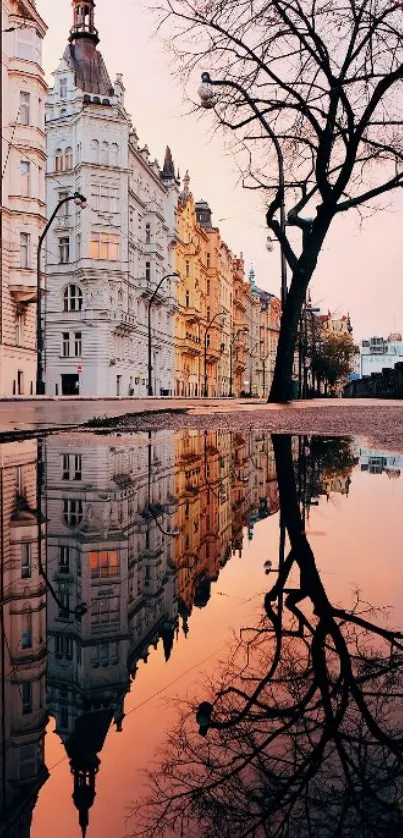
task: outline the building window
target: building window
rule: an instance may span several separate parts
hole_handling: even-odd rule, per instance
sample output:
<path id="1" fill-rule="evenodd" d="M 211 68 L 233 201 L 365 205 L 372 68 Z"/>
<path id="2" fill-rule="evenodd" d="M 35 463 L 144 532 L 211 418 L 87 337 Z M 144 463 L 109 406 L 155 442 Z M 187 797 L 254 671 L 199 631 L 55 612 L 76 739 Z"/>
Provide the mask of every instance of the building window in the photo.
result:
<path id="1" fill-rule="evenodd" d="M 151 264 L 150 262 L 146 262 L 145 267 L 145 278 L 147 282 L 150 282 L 151 280 Z"/>
<path id="2" fill-rule="evenodd" d="M 21 161 L 20 164 L 21 188 L 21 197 L 30 197 L 31 192 L 30 175 L 30 163 L 27 161 Z"/>
<path id="3" fill-rule="evenodd" d="M 210 316 L 211 312 L 210 307 L 207 307 L 206 312 L 206 317 L 209 324 L 210 321 Z"/>
<path id="4" fill-rule="evenodd" d="M 185 306 L 188 308 L 190 305 L 190 294 L 189 290 L 186 290 L 185 297 Z"/>
<path id="5" fill-rule="evenodd" d="M 70 570 L 70 559 L 69 552 L 70 548 L 67 546 L 60 546 L 59 563 L 59 573 L 68 574 Z"/>
<path id="6" fill-rule="evenodd" d="M 65 164 L 64 166 L 66 170 L 72 169 L 73 167 L 73 150 L 71 147 L 67 147 L 65 151 Z"/>
<path id="7" fill-rule="evenodd" d="M 190 264 L 189 260 L 186 260 L 185 265 L 185 273 L 186 277 L 189 277 L 190 273 Z"/>
<path id="8" fill-rule="evenodd" d="M 59 619 L 67 620 L 69 618 L 70 606 L 70 594 L 69 589 L 65 587 L 58 588 L 59 609 L 58 616 Z"/>
<path id="9" fill-rule="evenodd" d="M 148 244 L 151 242 L 151 227 L 150 223 L 146 223 L 145 228 L 145 243 Z"/>
<path id="10" fill-rule="evenodd" d="M 70 480 L 81 481 L 82 477 L 82 454 L 64 454 L 62 464 L 62 476 L 63 480 Z"/>
<path id="11" fill-rule="evenodd" d="M 105 141 L 104 140 L 101 144 L 101 165 L 108 165 L 109 163 L 109 143 Z"/>
<path id="12" fill-rule="evenodd" d="M 61 78 L 59 84 L 59 88 L 60 98 L 62 99 L 66 99 L 67 97 L 67 78 Z"/>
<path id="13" fill-rule="evenodd" d="M 26 579 L 31 577 L 31 559 L 32 555 L 31 546 L 31 542 L 22 544 L 21 569 L 21 578 Z"/>
<path id="14" fill-rule="evenodd" d="M 56 657 L 59 659 L 64 658 L 67 660 L 73 660 L 73 638 L 60 635 L 55 638 L 55 647 Z M 68 725 L 67 723 L 61 726 L 67 727 Z M 63 708 L 61 709 L 67 710 L 67 708 Z"/>
<path id="15" fill-rule="evenodd" d="M 32 611 L 27 611 L 22 614 L 22 628 L 21 643 L 22 649 L 28 649 L 32 648 Z"/>
<path id="16" fill-rule="evenodd" d="M 120 575 L 119 574 L 119 557 L 117 551 L 94 551 L 90 553 L 91 577 L 93 579 L 108 578 Z"/>
<path id="17" fill-rule="evenodd" d="M 97 164 L 99 164 L 100 160 L 100 145 L 98 140 L 94 138 L 91 142 L 91 162 Z"/>
<path id="18" fill-rule="evenodd" d="M 63 333 L 62 334 L 62 356 L 67 358 L 70 357 L 70 337 L 69 332 L 65 332 Z"/>
<path id="19" fill-rule="evenodd" d="M 59 172 L 63 170 L 64 158 L 63 151 L 61 148 L 57 148 L 55 152 L 55 172 Z"/>
<path id="20" fill-rule="evenodd" d="M 115 261 L 119 259 L 119 235 L 115 234 L 101 233 L 92 233 L 91 250 L 91 258 L 110 261 Z"/>
<path id="21" fill-rule="evenodd" d="M 30 269 L 30 234 L 23 231 L 20 235 L 20 267 L 24 269 Z"/>
<path id="22" fill-rule="evenodd" d="M 119 164 L 119 148 L 118 144 L 114 143 L 112 143 L 110 149 L 110 165 L 113 166 L 118 166 Z"/>
<path id="23" fill-rule="evenodd" d="M 77 261 L 81 259 L 81 235 L 79 232 L 76 237 L 76 259 Z"/>
<path id="24" fill-rule="evenodd" d="M 16 315 L 15 326 L 15 345 L 19 347 L 23 346 L 24 342 L 24 335 L 25 315 L 21 313 Z"/>
<path id="25" fill-rule="evenodd" d="M 21 685 L 22 709 L 23 716 L 32 713 L 32 686 L 31 682 L 25 681 Z"/>
<path id="26" fill-rule="evenodd" d="M 59 202 L 64 201 L 64 203 L 60 208 L 58 212 L 59 217 L 61 217 L 65 218 L 68 216 L 69 212 L 69 207 L 68 203 L 66 199 L 70 196 L 68 192 L 64 190 L 59 192 L 58 195 Z"/>
<path id="27" fill-rule="evenodd" d="M 74 356 L 76 357 L 80 357 L 82 353 L 82 333 L 80 332 L 75 332 L 74 335 Z"/>
<path id="28" fill-rule="evenodd" d="M 206 292 L 209 297 L 210 295 L 210 281 L 208 278 L 206 286 Z"/>
<path id="29" fill-rule="evenodd" d="M 75 284 L 71 284 L 65 289 L 64 296 L 64 311 L 81 311 L 82 309 L 83 297 L 81 289 Z"/>
<path id="30" fill-rule="evenodd" d="M 69 526 L 74 527 L 78 526 L 81 522 L 83 517 L 83 509 L 81 500 L 71 499 L 65 499 L 63 502 L 63 515 L 65 523 Z"/>
<path id="31" fill-rule="evenodd" d="M 211 254 L 208 252 L 206 255 L 206 260 L 207 268 L 210 268 L 211 262 Z"/>
<path id="32" fill-rule="evenodd" d="M 30 93 L 21 91 L 20 94 L 20 123 L 23 125 L 30 125 Z"/>
<path id="33" fill-rule="evenodd" d="M 39 748 L 34 744 L 30 744 L 28 745 L 20 745 L 18 749 L 19 761 L 19 780 L 31 780 L 37 776 L 37 765 L 39 765 Z"/>
<path id="34" fill-rule="evenodd" d="M 120 621 L 119 620 L 119 597 L 109 597 L 104 599 L 93 600 L 91 603 L 91 621 L 93 626 L 103 625 Z"/>
<path id="35" fill-rule="evenodd" d="M 70 241 L 69 237 L 61 237 L 59 240 L 59 264 L 67 264 L 70 259 Z"/>

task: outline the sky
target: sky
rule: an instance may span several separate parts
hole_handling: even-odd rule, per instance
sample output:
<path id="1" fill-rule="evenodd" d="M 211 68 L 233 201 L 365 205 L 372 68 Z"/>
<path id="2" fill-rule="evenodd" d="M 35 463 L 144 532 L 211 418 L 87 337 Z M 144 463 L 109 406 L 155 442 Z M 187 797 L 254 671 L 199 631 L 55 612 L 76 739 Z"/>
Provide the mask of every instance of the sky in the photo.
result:
<path id="1" fill-rule="evenodd" d="M 97 0 L 96 23 L 101 39 L 99 46 L 113 82 L 118 72 L 122 72 L 126 89 L 126 106 L 131 115 L 141 143 L 149 146 L 152 157 L 162 161 L 167 143 L 171 148 L 175 163 L 182 176 L 189 170 L 193 195 L 208 201 L 213 211 L 213 222 L 220 227 L 224 239 L 235 254 L 243 252 L 247 269 L 254 265 L 258 286 L 280 295 L 280 254 L 277 246 L 272 253 L 267 253 L 264 200 L 259 193 L 244 190 L 240 183 L 236 164 L 226 151 L 222 137 L 211 133 L 211 114 L 205 114 L 201 119 L 190 113 L 179 82 L 174 78 L 169 56 L 161 35 L 156 34 L 156 20 L 148 0 Z M 403 190 L 391 194 L 389 207 L 366 220 L 361 227 L 358 215 L 353 212 L 337 219 L 327 238 L 311 286 L 312 301 L 326 312 L 350 313 L 356 341 L 371 335 L 387 336 L 391 331 L 403 331 L 403 293 L 402 270 L 403 235 Z M 66 45 L 72 18 L 70 0 L 37 0 L 37 6 L 49 27 L 44 47 L 44 66 L 49 83 Z"/>

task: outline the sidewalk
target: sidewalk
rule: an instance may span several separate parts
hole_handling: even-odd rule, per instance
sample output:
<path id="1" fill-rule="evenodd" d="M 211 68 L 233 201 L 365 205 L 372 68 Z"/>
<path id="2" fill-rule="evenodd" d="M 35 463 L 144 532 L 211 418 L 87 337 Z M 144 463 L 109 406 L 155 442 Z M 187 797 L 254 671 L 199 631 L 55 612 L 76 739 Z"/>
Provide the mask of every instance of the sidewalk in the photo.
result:
<path id="1" fill-rule="evenodd" d="M 95 417 L 117 417 L 129 414 L 133 417 L 133 427 L 140 421 L 144 427 L 144 415 L 150 415 L 150 425 L 161 427 L 204 424 L 211 418 L 211 424 L 219 425 L 219 416 L 231 418 L 231 424 L 246 426 L 267 427 L 279 432 L 287 432 L 354 433 L 371 432 L 371 428 L 375 426 L 400 442 L 400 428 L 403 434 L 403 401 L 356 399 L 349 400 L 333 399 L 293 402 L 287 405 L 273 405 L 257 399 L 204 399 L 158 398 L 136 399 L 132 398 L 90 399 L 62 397 L 22 397 L 17 399 L 0 401 L 0 437 L 18 436 L 26 432 L 76 428 Z"/>

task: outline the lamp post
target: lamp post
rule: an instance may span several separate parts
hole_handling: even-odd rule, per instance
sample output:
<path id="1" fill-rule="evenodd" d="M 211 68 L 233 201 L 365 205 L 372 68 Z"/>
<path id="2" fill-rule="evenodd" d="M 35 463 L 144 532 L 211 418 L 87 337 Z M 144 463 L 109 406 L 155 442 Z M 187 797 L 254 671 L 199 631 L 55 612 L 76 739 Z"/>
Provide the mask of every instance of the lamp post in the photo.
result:
<path id="1" fill-rule="evenodd" d="M 252 394 L 253 378 L 253 357 L 254 353 L 258 350 L 259 345 L 258 341 L 253 348 L 254 349 L 250 348 L 250 364 L 249 381 L 249 385 L 250 395 L 252 398 L 253 392 Z"/>
<path id="2" fill-rule="evenodd" d="M 286 226 L 285 197 L 285 186 L 284 159 L 282 149 L 276 134 L 246 90 L 237 82 L 230 80 L 213 80 L 208 72 L 203 72 L 201 78 L 201 84 L 198 90 L 202 106 L 206 109 L 210 109 L 214 107 L 216 103 L 213 87 L 229 87 L 235 90 L 241 94 L 257 118 L 268 134 L 274 145 L 278 162 L 280 227 L 282 235 L 285 236 Z M 287 265 L 283 246 L 281 244 L 281 297 L 282 309 L 284 310 L 287 294 Z M 269 237 L 267 244 L 268 249 L 272 249 L 272 243 Z"/>
<path id="3" fill-rule="evenodd" d="M 225 317 L 224 312 L 219 312 L 207 323 L 204 338 L 204 397 L 207 398 L 208 396 L 208 386 L 207 363 L 207 355 L 208 343 L 207 339 L 210 331 L 214 323 L 218 317 Z"/>
<path id="4" fill-rule="evenodd" d="M 42 246 L 46 236 L 60 208 L 65 204 L 72 201 L 81 209 L 85 209 L 87 204 L 86 198 L 80 192 L 76 192 L 72 195 L 64 198 L 60 200 L 48 221 L 38 240 L 37 259 L 37 300 L 36 323 L 37 353 L 36 395 L 44 395 L 45 391 L 45 385 L 43 379 L 43 341 L 42 318 L 41 279 L 41 256 Z"/>
<path id="5" fill-rule="evenodd" d="M 236 341 L 240 334 L 248 332 L 248 328 L 244 327 L 237 330 L 232 337 L 230 343 L 230 365 L 229 376 L 230 374 L 229 381 L 229 397 L 233 397 L 233 355 L 234 345 Z"/>
<path id="6" fill-rule="evenodd" d="M 148 396 L 153 396 L 152 375 L 152 347 L 151 324 L 151 309 L 156 296 L 161 286 L 166 279 L 179 276 L 176 272 L 172 272 L 163 276 L 157 285 L 150 298 L 148 306 L 148 386 L 147 388 Z"/>

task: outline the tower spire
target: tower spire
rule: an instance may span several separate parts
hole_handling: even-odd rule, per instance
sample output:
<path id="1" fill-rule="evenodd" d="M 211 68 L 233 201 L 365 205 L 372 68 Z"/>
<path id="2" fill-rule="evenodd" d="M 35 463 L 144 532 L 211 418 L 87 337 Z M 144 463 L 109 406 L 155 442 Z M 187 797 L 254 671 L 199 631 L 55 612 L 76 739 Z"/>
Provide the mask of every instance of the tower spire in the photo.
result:
<path id="1" fill-rule="evenodd" d="M 73 16 L 73 25 L 70 31 L 70 42 L 74 42 L 78 39 L 83 38 L 89 39 L 98 43 L 99 39 L 98 32 L 95 26 L 95 0 L 72 0 Z"/>

